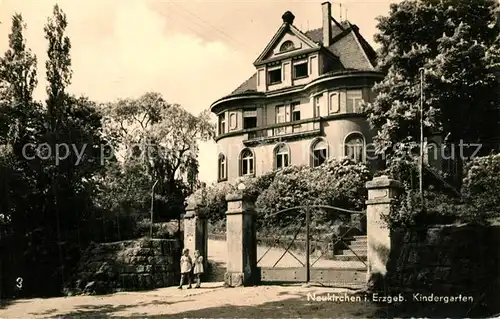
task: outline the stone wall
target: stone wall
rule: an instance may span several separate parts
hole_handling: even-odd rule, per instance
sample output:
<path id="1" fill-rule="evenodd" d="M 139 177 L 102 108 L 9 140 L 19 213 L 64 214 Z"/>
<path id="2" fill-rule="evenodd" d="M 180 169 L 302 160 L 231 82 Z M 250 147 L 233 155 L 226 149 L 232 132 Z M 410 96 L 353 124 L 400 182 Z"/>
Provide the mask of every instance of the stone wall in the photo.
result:
<path id="1" fill-rule="evenodd" d="M 64 292 L 68 295 L 85 293 L 86 294 L 104 294 L 119 291 L 129 291 L 144 290 L 177 285 L 180 277 L 180 259 L 182 247 L 182 242 L 174 239 L 141 239 L 91 245 L 83 255 L 75 273 L 74 278 L 66 288 Z"/>
<path id="2" fill-rule="evenodd" d="M 424 229 L 409 229 L 404 232 L 391 232 L 391 250 L 388 261 L 386 282 L 390 291 L 396 292 L 417 293 L 428 294 L 432 293 L 437 296 L 471 296 L 480 304 L 495 306 L 500 298 L 500 248 L 500 227 L 492 226 L 450 225 L 446 226 L 435 226 Z M 462 306 L 473 307 L 471 303 Z"/>

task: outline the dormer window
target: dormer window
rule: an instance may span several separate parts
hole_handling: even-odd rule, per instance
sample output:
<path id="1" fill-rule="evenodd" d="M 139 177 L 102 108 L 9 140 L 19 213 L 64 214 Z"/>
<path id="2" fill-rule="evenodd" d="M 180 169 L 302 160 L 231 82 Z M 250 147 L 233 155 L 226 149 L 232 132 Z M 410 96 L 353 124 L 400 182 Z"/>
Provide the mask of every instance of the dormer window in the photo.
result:
<path id="1" fill-rule="evenodd" d="M 300 61 L 294 62 L 293 69 L 293 73 L 294 79 L 296 79 L 303 78 L 308 76 L 308 65 L 307 60 L 303 61 Z"/>
<path id="2" fill-rule="evenodd" d="M 280 48 L 280 52 L 284 52 L 292 50 L 295 48 L 294 43 L 292 41 L 288 40 L 283 43 Z"/>
<path id="3" fill-rule="evenodd" d="M 277 67 L 279 68 L 275 68 L 268 71 L 268 84 L 272 85 L 273 84 L 281 83 L 282 81 L 282 74 L 281 67 Z"/>

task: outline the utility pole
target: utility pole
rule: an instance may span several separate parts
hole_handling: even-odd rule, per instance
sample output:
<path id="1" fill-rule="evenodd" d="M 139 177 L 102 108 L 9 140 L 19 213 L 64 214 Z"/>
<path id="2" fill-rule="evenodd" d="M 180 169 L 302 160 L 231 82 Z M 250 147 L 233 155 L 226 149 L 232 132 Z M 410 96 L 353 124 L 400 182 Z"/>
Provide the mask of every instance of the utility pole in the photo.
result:
<path id="1" fill-rule="evenodd" d="M 424 76 L 424 72 L 425 72 L 424 68 L 419 68 L 420 74 L 420 151 L 419 174 L 419 187 L 420 195 L 422 203 L 422 205 L 424 200 L 423 191 L 423 172 L 424 142 L 423 119 L 424 93 L 423 95 Z"/>
<path id="2" fill-rule="evenodd" d="M 156 180 L 152 187 L 151 192 L 151 198 L 150 217 L 150 239 L 154 238 L 153 237 L 153 225 L 154 215 L 153 217 L 154 209 L 154 191 L 157 184 L 159 180 Z"/>

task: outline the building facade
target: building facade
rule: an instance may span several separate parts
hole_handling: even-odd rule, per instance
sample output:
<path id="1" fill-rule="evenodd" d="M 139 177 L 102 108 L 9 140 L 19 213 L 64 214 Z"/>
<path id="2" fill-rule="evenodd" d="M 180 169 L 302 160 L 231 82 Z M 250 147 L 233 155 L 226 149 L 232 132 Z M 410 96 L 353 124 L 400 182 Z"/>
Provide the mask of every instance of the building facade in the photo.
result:
<path id="1" fill-rule="evenodd" d="M 349 157 L 356 161 L 367 161 L 367 147 L 374 135 L 361 111 L 362 101 L 371 102 L 374 98 L 371 87 L 384 76 L 375 70 L 376 53 L 360 34 L 357 26 L 347 21 L 338 22 L 332 16 L 330 3 L 325 1 L 322 5 L 322 28 L 303 32 L 293 25 L 294 15 L 288 11 L 282 16 L 283 23 L 267 46 L 254 63 L 257 72 L 233 92 L 213 103 L 210 110 L 218 116 L 216 143 L 218 147 L 218 181 L 231 181 L 241 176 L 256 176 L 291 165 L 306 165 L 317 166 L 332 158 Z"/>

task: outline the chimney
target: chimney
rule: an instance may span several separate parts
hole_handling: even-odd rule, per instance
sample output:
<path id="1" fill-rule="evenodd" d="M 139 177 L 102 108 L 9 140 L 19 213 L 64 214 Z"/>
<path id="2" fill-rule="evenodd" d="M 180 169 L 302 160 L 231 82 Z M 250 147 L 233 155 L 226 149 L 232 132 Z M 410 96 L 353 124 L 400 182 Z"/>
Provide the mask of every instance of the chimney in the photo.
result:
<path id="1" fill-rule="evenodd" d="M 329 2 L 323 2 L 322 5 L 323 37 L 323 44 L 326 48 L 327 47 L 331 45 L 332 34 L 331 15 L 331 3 Z"/>

